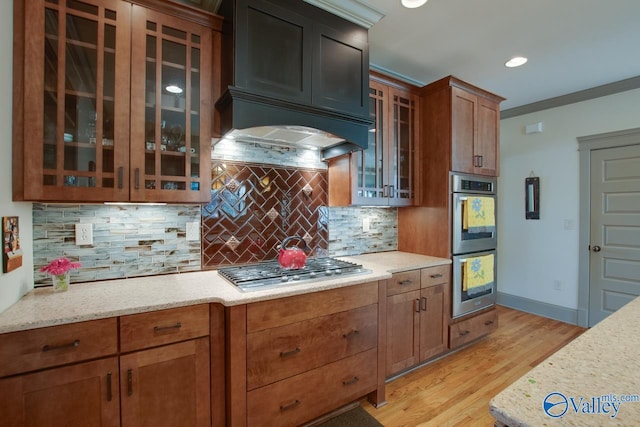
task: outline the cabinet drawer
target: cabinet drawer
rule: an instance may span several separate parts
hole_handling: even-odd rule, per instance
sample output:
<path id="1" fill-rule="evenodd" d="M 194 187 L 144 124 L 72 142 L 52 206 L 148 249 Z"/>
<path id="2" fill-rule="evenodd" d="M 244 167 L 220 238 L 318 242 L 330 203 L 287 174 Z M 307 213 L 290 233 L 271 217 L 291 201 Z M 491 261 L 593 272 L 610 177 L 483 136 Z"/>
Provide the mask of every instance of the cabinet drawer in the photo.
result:
<path id="1" fill-rule="evenodd" d="M 105 319 L 36 329 L 32 330 L 9 333 L 0 335 L 0 377 L 100 357 L 117 353 L 117 322 L 116 318 Z"/>
<path id="2" fill-rule="evenodd" d="M 378 289 L 377 282 L 370 282 L 361 284 L 325 291 L 254 303 L 247 305 L 247 332 L 249 333 L 289 324 L 368 305 L 378 303 Z"/>
<path id="3" fill-rule="evenodd" d="M 253 333 L 247 336 L 247 388 L 251 390 L 349 356 L 375 347 L 377 343 L 377 330 L 378 304 L 374 304 L 364 307 Z"/>
<path id="4" fill-rule="evenodd" d="M 391 279 L 388 280 L 387 291 L 387 296 L 395 295 L 401 293 L 420 289 L 420 270 L 410 270 L 412 271 L 401 272 L 393 274 Z"/>
<path id="5" fill-rule="evenodd" d="M 483 313 L 455 324 L 449 326 L 450 340 L 450 347 L 455 348 L 472 341 L 497 329 L 498 325 L 498 318 L 497 311 L 496 309 Z"/>
<path id="6" fill-rule="evenodd" d="M 209 306 L 205 304 L 124 316 L 120 316 L 120 338 L 121 352 L 128 352 L 209 335 Z"/>
<path id="7" fill-rule="evenodd" d="M 451 267 L 450 263 L 446 265 L 432 267 L 421 270 L 421 287 L 423 288 L 450 282 Z"/>
<path id="8" fill-rule="evenodd" d="M 375 348 L 367 351 L 270 385 L 251 391 L 247 394 L 247 400 L 248 412 L 247 417 L 249 426 L 295 426 L 314 419 L 336 408 L 353 401 L 376 389 L 376 370 L 377 352 Z"/>

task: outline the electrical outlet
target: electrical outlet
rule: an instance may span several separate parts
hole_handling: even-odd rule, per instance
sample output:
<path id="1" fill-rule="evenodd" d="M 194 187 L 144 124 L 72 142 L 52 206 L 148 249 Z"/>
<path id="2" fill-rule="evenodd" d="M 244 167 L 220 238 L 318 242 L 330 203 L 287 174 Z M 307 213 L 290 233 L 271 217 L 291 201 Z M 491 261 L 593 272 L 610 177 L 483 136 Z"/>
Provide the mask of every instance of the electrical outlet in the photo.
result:
<path id="1" fill-rule="evenodd" d="M 200 240 L 200 223 L 198 222 L 187 222 L 186 225 L 186 240 L 189 241 L 195 241 Z"/>
<path id="2" fill-rule="evenodd" d="M 93 229 L 91 223 L 76 223 L 75 226 L 75 244 L 79 246 L 88 245 L 93 245 Z"/>
<path id="3" fill-rule="evenodd" d="M 363 228 L 363 232 L 367 232 L 370 231 L 370 218 L 363 218 L 362 226 Z"/>

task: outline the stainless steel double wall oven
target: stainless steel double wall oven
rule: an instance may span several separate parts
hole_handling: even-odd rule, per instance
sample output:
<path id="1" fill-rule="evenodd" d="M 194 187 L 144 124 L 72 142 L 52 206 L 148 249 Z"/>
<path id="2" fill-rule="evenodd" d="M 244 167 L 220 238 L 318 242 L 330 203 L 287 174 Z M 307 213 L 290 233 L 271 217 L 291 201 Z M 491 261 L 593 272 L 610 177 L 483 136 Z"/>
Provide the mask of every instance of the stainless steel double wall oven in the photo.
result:
<path id="1" fill-rule="evenodd" d="M 496 304 L 496 284 L 497 262 L 496 254 L 497 240 L 497 222 L 496 217 L 497 203 L 496 179 L 491 177 L 451 173 L 452 214 L 453 292 L 453 317 L 459 317 Z"/>

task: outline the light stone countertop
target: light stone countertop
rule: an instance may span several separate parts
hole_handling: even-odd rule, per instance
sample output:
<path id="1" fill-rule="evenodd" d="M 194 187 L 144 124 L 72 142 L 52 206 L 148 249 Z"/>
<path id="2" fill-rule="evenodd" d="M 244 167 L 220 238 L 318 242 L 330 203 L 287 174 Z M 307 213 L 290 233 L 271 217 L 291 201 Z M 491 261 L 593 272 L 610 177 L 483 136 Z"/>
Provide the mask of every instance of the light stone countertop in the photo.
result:
<path id="1" fill-rule="evenodd" d="M 493 398 L 489 404 L 490 413 L 497 421 L 496 425 L 507 425 L 511 427 L 534 426 L 640 426 L 640 400 L 621 402 L 621 395 L 640 396 L 640 370 L 637 365 L 640 355 L 640 297 L 638 297 L 555 353 Z M 560 417 L 553 418 L 545 413 L 542 405 L 546 397 L 549 403 L 559 403 L 548 411 L 558 417 L 566 407 L 566 413 Z M 619 405 L 617 414 L 612 417 L 616 409 L 613 404 Z M 547 397 L 550 393 L 562 393 L 554 395 Z"/>
<path id="2" fill-rule="evenodd" d="M 231 306 L 354 285 L 366 282 L 388 279 L 395 272 L 452 263 L 449 259 L 438 258 L 395 251 L 339 258 L 358 262 L 372 273 L 330 279 L 309 283 L 286 285 L 258 291 L 242 292 L 218 275 L 215 270 L 85 283 L 71 284 L 67 292 L 55 293 L 48 287 L 36 289 L 30 292 L 9 308 L 0 314 L 0 333 L 5 333 L 56 325 L 111 317 L 203 303 L 220 303 L 226 306 Z"/>

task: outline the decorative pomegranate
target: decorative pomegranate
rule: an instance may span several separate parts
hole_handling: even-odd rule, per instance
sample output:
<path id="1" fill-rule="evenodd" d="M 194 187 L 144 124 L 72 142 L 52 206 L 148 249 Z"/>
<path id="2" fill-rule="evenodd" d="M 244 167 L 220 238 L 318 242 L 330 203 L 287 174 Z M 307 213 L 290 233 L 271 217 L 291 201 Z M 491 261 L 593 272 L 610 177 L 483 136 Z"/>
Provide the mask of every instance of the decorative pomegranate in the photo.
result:
<path id="1" fill-rule="evenodd" d="M 306 249 L 306 242 L 299 236 L 291 236 L 284 239 L 279 250 L 278 261 L 281 266 L 286 269 L 299 269 L 304 267 L 306 262 L 306 255 L 304 251 L 296 246 L 287 248 L 287 244 L 291 241 L 296 239 L 301 241 L 304 249 Z"/>

